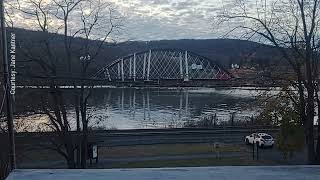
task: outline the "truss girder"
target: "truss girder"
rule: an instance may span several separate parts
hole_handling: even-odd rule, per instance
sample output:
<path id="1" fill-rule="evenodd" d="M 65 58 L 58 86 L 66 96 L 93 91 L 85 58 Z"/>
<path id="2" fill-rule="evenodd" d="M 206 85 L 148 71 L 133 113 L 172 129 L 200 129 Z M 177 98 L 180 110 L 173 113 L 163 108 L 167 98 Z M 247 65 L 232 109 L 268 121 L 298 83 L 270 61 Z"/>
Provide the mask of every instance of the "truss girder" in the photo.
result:
<path id="1" fill-rule="evenodd" d="M 133 54 L 116 60 L 112 63 L 99 70 L 93 77 L 96 79 L 105 79 L 111 81 L 125 81 L 148 80 L 154 80 L 165 79 L 167 80 L 182 79 L 186 81 L 191 80 L 206 80 L 210 79 L 215 80 L 226 80 L 231 78 L 231 75 L 224 69 L 216 63 L 207 58 L 188 51 L 171 49 L 156 49 Z"/>

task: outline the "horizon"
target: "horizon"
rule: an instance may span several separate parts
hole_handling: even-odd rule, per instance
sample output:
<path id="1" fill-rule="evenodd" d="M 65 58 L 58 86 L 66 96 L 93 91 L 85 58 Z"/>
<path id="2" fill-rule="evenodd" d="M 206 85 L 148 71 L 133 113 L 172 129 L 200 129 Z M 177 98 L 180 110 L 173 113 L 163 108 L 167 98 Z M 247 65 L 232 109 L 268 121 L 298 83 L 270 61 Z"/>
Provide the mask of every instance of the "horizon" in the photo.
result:
<path id="1" fill-rule="evenodd" d="M 185 40 L 227 40 L 242 41 L 255 43 L 264 45 L 268 45 L 260 42 L 258 42 L 251 40 L 242 39 L 232 38 L 220 38 L 216 37 L 218 38 L 191 38 L 173 39 L 164 39 L 146 40 L 136 40 L 118 41 L 113 42 L 117 44 L 118 44 L 130 42 L 144 42 L 148 43 L 149 42 L 166 41 L 170 41 Z M 5 27 L 8 29 L 18 29 L 24 31 L 32 32 L 33 33 L 38 33 L 36 32 L 51 34 L 56 35 L 63 36 L 63 34 L 50 32 L 44 32 L 39 30 L 35 30 L 26 28 L 18 27 Z M 75 37 L 77 38 L 84 39 L 81 37 Z M 111 42 L 105 42 L 108 43 L 113 43 Z M 91 40 L 95 41 L 94 39 Z M 101 40 L 96 40 L 99 41 Z"/>

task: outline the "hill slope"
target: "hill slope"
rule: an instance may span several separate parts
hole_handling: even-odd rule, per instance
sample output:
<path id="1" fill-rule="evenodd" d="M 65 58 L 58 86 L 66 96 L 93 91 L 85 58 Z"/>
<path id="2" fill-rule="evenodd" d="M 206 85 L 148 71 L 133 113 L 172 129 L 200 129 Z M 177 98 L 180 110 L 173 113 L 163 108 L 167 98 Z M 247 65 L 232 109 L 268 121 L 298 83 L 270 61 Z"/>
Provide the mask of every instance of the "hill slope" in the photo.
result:
<path id="1" fill-rule="evenodd" d="M 177 40 L 145 41 L 132 41 L 115 44 L 104 43 L 101 51 L 95 62 L 90 68 L 92 72 L 96 71 L 100 67 L 105 64 L 109 63 L 119 57 L 125 56 L 132 53 L 156 48 L 175 48 L 182 49 L 194 52 L 209 58 L 210 59 L 217 62 L 226 68 L 230 68 L 230 65 L 235 63 L 243 65 L 245 64 L 258 65 L 258 67 L 263 68 L 271 64 L 279 63 L 279 54 L 275 48 L 253 42 L 240 40 L 226 39 L 200 39 L 196 40 L 190 39 L 184 39 L 182 40 Z M 13 32 L 16 34 L 17 52 L 17 69 L 20 75 L 29 74 L 41 74 L 41 71 L 37 68 L 35 64 L 28 62 L 29 58 L 25 52 L 32 52 L 33 56 L 41 56 L 41 53 L 44 53 L 43 48 L 42 40 L 46 39 L 50 39 L 50 46 L 59 58 L 63 59 L 64 54 L 63 37 L 62 35 L 52 34 L 22 29 L 8 29 L 8 32 Z M 61 64 L 58 64 L 59 69 L 62 73 L 66 71 L 65 61 L 61 61 Z M 84 43 L 84 39 L 76 39 L 74 48 L 79 47 Z M 74 65 L 75 69 L 78 65 Z"/>

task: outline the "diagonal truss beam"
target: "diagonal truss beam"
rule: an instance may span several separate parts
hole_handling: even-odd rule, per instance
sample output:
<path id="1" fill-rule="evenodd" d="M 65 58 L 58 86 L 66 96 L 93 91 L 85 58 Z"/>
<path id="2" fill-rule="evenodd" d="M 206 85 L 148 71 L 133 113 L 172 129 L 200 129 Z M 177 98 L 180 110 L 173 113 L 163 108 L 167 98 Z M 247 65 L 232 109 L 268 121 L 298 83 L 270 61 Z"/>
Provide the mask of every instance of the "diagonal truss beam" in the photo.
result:
<path id="1" fill-rule="evenodd" d="M 165 79 L 168 80 L 180 79 L 185 81 L 192 80 L 227 80 L 233 77 L 231 74 L 216 62 L 205 57 L 189 51 L 177 49 L 153 49 L 147 51 L 139 52 L 116 60 L 96 72 L 92 77 L 96 79 L 104 79 L 110 81 L 133 81 L 140 80 L 144 81 Z"/>

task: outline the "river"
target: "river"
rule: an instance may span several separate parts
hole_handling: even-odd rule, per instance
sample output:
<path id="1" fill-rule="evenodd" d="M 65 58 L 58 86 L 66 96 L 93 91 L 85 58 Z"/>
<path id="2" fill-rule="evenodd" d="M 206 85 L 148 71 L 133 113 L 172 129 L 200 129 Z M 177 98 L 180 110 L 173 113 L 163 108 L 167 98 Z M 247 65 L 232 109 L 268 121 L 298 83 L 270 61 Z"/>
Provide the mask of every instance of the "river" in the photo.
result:
<path id="1" fill-rule="evenodd" d="M 216 117 L 218 123 L 229 121 L 232 113 L 235 121 L 245 121 L 250 120 L 250 117 L 257 115 L 259 108 L 257 104 L 256 96 L 265 91 L 252 88 L 94 88 L 89 103 L 89 108 L 88 113 L 90 117 L 89 125 L 94 129 L 129 129 L 152 128 L 177 128 L 184 127 L 190 122 L 202 121 L 202 119 Z M 21 115 L 16 118 L 18 122 L 24 122 L 17 125 L 19 131 L 37 131 L 46 129 L 44 123 L 48 122 L 47 116 L 39 113 L 41 106 L 45 103 L 46 89 L 18 89 L 16 97 L 16 113 Z M 75 114 L 71 105 L 68 105 L 68 116 L 70 120 L 71 128 L 75 129 Z M 70 93 L 64 96 L 71 97 Z"/>

